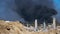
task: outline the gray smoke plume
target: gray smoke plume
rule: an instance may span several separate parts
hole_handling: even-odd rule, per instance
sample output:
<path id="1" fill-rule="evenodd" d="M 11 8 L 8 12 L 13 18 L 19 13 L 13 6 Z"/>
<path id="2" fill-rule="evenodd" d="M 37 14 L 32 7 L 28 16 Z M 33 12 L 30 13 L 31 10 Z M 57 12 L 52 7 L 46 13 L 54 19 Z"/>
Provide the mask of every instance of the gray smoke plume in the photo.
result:
<path id="1" fill-rule="evenodd" d="M 30 22 L 32 22 L 36 19 L 38 19 L 38 21 L 43 22 L 44 20 L 49 21 L 53 20 L 52 19 L 51 15 L 52 16 L 57 14 L 57 13 L 55 9 L 53 9 L 53 7 L 52 3 L 50 4 L 48 0 L 47 1 L 45 0 L 46 1 L 42 0 L 16 0 L 16 4 L 18 7 L 17 12 L 20 16 L 21 14 L 21 17 L 25 19 L 25 21 Z M 19 1 L 21 2 L 18 2 Z"/>
<path id="2" fill-rule="evenodd" d="M 54 9 L 52 9 L 53 8 L 53 3 L 52 0 L 0 0 L 0 19 L 4 19 L 4 20 L 11 20 L 11 21 L 13 20 L 14 21 L 14 20 L 19 20 L 19 21 L 25 22 L 25 21 L 31 22 L 31 21 L 34 21 L 34 19 L 38 19 L 38 21 L 43 21 L 45 19 L 45 17 L 47 17 L 50 18 L 52 16 L 56 14 L 57 14 L 56 11 Z M 46 19 L 47 19 L 47 18 Z"/>

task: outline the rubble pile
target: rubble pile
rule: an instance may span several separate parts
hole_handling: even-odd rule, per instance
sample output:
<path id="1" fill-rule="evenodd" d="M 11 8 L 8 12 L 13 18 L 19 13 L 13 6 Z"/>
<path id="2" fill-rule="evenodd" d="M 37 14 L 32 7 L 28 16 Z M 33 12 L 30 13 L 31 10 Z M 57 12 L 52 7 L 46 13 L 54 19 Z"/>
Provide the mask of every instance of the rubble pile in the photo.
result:
<path id="1" fill-rule="evenodd" d="M 40 30 L 36 32 L 27 30 L 26 29 L 25 27 L 27 27 L 22 24 L 18 22 L 20 21 L 0 21 L 0 34 L 56 34 L 56 31 L 58 30 L 51 29 L 53 30 L 44 31 L 40 31 Z"/>
<path id="2" fill-rule="evenodd" d="M 4 21 L 0 22 L 0 34 L 26 34 L 30 33 L 25 29 L 24 30 L 25 25 L 24 27 L 21 23 L 17 22 L 19 21 L 15 22 L 7 22 Z M 29 33 L 27 33 L 27 32 L 28 32 Z"/>

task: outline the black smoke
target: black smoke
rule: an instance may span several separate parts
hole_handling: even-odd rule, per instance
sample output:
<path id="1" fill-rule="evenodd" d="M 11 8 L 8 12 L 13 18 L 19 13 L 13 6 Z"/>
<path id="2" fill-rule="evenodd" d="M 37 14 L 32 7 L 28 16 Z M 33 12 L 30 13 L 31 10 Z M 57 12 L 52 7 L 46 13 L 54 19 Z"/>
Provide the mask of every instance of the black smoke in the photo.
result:
<path id="1" fill-rule="evenodd" d="M 31 23 L 29 22 L 34 22 L 35 18 L 36 20 L 37 18 L 40 23 L 44 22 L 44 20 L 47 22 L 52 22 L 52 16 L 57 14 L 56 10 L 48 7 L 45 5 L 41 5 L 43 4 L 37 5 L 33 4 L 33 2 L 27 1 L 30 3 L 26 3 L 26 1 L 22 0 L 16 2 L 17 9 L 17 13 L 20 15 L 22 15 L 20 16 L 26 20 L 24 21 Z M 24 2 L 21 2 L 22 1 Z"/>

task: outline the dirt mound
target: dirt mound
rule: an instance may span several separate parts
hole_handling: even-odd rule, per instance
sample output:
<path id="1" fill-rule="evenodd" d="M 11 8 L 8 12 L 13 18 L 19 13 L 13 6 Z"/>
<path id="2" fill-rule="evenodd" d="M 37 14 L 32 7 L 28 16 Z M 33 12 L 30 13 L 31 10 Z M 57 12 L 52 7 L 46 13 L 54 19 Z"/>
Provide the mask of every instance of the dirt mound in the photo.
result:
<path id="1" fill-rule="evenodd" d="M 54 30 L 46 32 L 41 31 L 39 32 L 31 32 L 25 29 L 25 26 L 17 21 L 13 22 L 11 21 L 12 22 L 6 21 L 1 21 L 0 24 L 0 34 L 50 34 L 48 33 L 52 34 L 55 34 L 55 31 Z"/>
<path id="2" fill-rule="evenodd" d="M 24 29 L 25 26 L 18 22 L 5 22 L 1 23 L 0 21 L 0 34 L 26 34 L 30 33 L 27 31 L 25 30 L 27 29 Z M 27 33 L 27 32 L 28 32 L 28 33 Z"/>

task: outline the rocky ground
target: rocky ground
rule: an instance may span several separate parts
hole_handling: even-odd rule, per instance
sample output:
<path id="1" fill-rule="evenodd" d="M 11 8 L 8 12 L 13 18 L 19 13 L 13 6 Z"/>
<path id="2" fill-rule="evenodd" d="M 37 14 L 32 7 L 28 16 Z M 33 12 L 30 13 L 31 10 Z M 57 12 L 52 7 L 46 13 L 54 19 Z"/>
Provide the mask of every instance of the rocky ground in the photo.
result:
<path id="1" fill-rule="evenodd" d="M 27 27 L 17 21 L 9 21 L 11 22 L 7 21 L 0 21 L 0 34 L 56 34 L 57 32 L 58 31 L 54 29 L 46 31 L 42 31 L 36 32 L 32 31 L 32 32 L 25 29 L 24 27 Z"/>

